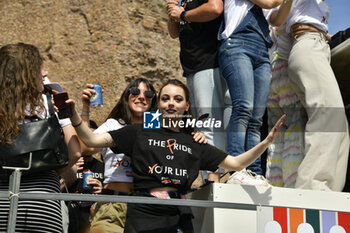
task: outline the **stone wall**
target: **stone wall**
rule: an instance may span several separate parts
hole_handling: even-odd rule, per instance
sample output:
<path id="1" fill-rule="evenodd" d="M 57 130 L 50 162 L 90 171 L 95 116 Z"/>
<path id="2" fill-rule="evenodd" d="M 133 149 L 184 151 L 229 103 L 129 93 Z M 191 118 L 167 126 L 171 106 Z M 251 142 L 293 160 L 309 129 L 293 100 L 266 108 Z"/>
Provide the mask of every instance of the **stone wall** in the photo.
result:
<path id="1" fill-rule="evenodd" d="M 92 110 L 91 119 L 95 119 L 98 124 L 102 123 L 116 102 L 129 81 L 138 77 L 149 78 L 158 90 L 163 80 L 170 78 L 178 78 L 184 81 L 178 56 L 179 50 L 179 43 L 177 39 L 171 39 L 167 32 L 167 16 L 164 0 L 22 0 L 2 0 L 0 6 L 0 45 L 21 42 L 34 44 L 39 48 L 45 60 L 44 67 L 48 72 L 49 80 L 59 82 L 68 93 L 70 97 L 78 101 L 78 106 L 81 110 L 80 98 L 82 90 L 86 83 L 98 83 L 104 88 L 104 107 L 99 110 Z"/>

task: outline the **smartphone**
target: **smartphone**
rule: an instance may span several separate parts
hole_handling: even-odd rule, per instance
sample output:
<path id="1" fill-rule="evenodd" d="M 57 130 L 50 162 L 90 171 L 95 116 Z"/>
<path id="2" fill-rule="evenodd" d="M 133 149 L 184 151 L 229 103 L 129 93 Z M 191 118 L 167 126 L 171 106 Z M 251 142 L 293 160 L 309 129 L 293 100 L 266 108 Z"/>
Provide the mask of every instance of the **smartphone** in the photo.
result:
<path id="1" fill-rule="evenodd" d="M 72 114 L 70 106 L 64 101 L 68 100 L 68 96 L 67 92 L 60 92 L 62 93 L 54 94 L 53 96 L 55 104 L 57 107 L 59 111 L 58 114 L 58 118 L 60 119 L 69 118 L 73 115 Z"/>

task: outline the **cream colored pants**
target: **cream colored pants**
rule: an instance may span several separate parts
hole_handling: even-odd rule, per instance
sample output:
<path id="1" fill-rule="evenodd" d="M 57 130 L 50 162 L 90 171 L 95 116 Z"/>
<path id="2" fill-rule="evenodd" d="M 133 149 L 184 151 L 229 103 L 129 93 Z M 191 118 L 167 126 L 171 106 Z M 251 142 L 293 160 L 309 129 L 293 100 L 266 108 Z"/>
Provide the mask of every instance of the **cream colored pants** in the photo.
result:
<path id="1" fill-rule="evenodd" d="M 297 188 L 332 191 L 341 191 L 345 183 L 348 157 L 349 151 L 349 134 L 346 116 L 344 106 L 339 88 L 335 77 L 330 65 L 330 51 L 323 35 L 319 33 L 309 32 L 303 34 L 295 39 L 289 58 L 289 67 L 288 72 L 293 87 L 306 110 L 308 119 L 305 128 L 305 156 L 298 170 L 298 174 L 295 187 Z"/>

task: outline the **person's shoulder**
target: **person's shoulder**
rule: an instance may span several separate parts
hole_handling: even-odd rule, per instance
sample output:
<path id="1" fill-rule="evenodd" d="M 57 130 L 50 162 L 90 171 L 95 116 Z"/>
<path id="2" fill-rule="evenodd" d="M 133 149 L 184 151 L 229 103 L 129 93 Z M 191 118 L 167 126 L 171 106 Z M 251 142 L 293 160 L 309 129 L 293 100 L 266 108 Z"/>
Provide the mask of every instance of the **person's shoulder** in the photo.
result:
<path id="1" fill-rule="evenodd" d="M 120 130 L 119 129 L 123 131 L 120 131 L 120 132 L 124 131 L 122 132 L 137 132 L 141 131 L 142 127 L 142 124 L 131 124 L 129 125 L 124 125 L 126 126 L 120 125 L 122 126 L 118 129 L 115 129 L 112 131 L 118 131 Z"/>
<path id="2" fill-rule="evenodd" d="M 136 123 L 138 124 L 132 124 L 125 126 L 136 131 L 138 131 L 142 129 L 142 124 L 140 123 Z"/>
<path id="3" fill-rule="evenodd" d="M 109 126 L 113 129 L 118 129 L 123 127 L 127 125 L 122 124 L 117 120 L 113 118 L 109 118 L 109 120 L 108 118 L 104 124 L 108 125 Z"/>
<path id="4" fill-rule="evenodd" d="M 109 118 L 94 131 L 96 133 L 106 132 L 110 131 L 117 130 L 125 126 L 126 125 L 119 124 L 121 123 L 117 120 L 112 118 Z"/>

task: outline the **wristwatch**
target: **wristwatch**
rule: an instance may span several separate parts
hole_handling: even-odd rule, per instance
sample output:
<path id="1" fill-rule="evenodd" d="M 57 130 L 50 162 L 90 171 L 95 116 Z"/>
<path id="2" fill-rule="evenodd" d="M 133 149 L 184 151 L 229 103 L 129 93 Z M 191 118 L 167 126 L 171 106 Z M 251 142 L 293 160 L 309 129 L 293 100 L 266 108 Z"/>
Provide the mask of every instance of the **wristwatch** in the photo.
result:
<path id="1" fill-rule="evenodd" d="M 182 22 L 186 22 L 185 18 L 186 12 L 185 10 L 181 12 L 180 17 L 180 18 Z"/>

